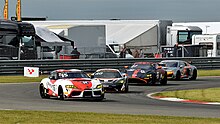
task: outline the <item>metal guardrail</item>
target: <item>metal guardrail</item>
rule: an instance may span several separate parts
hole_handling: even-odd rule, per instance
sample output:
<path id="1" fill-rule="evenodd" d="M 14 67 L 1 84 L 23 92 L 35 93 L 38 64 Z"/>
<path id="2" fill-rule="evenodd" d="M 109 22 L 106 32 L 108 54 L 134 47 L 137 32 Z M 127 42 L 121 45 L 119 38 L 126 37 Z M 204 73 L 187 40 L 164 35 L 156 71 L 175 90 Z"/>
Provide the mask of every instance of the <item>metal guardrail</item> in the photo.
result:
<path id="1" fill-rule="evenodd" d="M 23 74 L 23 71 L 24 67 L 39 67 L 40 72 L 43 73 L 48 73 L 56 69 L 79 69 L 83 70 L 87 72 L 93 72 L 98 69 L 103 68 L 110 68 L 123 69 L 125 65 L 126 66 L 130 66 L 135 62 L 140 62 L 144 61 L 151 62 L 159 62 L 163 60 L 182 60 L 187 61 L 193 65 L 194 65 L 199 69 L 220 69 L 220 57 L 216 57 L 204 58 L 199 57 L 195 58 L 191 58 L 147 58 L 127 59 L 120 58 L 112 59 L 81 59 L 61 60 L 0 60 L 0 75 L 19 75 Z"/>

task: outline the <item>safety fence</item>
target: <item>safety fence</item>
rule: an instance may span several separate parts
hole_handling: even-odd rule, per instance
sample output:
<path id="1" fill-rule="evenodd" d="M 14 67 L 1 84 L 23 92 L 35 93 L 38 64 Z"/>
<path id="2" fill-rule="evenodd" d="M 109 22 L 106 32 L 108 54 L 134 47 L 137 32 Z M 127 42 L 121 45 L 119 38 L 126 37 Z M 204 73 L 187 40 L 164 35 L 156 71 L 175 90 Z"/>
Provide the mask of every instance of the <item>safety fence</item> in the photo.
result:
<path id="1" fill-rule="evenodd" d="M 56 69 L 79 69 L 83 70 L 87 72 L 93 72 L 98 69 L 103 68 L 109 68 L 124 69 L 125 66 L 131 66 L 133 63 L 138 62 L 159 62 L 163 60 L 183 60 L 188 62 L 195 66 L 199 69 L 220 69 L 220 57 L 216 57 L 204 58 L 198 57 L 196 58 L 150 58 L 126 59 L 122 58 L 110 59 L 79 59 L 59 60 L 0 60 L 0 75 L 19 75 L 23 74 L 24 67 L 39 67 L 39 71 L 43 74 L 46 74 Z"/>

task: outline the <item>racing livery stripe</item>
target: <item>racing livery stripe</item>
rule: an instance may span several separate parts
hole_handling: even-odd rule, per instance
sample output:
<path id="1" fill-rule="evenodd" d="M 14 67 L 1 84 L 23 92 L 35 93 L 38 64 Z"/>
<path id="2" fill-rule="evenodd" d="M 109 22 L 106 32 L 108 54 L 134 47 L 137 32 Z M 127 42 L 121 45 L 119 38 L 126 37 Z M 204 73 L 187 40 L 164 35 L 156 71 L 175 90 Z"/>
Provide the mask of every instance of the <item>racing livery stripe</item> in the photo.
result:
<path id="1" fill-rule="evenodd" d="M 52 90 L 49 88 L 48 89 L 48 95 L 53 96 L 58 96 L 58 94 L 57 94 Z"/>
<path id="2" fill-rule="evenodd" d="M 135 69 L 132 75 L 132 79 L 133 78 L 137 77 L 137 75 L 140 70 L 141 69 L 137 69 L 136 71 Z"/>
<path id="3" fill-rule="evenodd" d="M 54 84 L 56 83 L 56 80 L 50 80 L 51 83 Z"/>
<path id="4" fill-rule="evenodd" d="M 79 89 L 83 90 L 86 89 L 90 89 L 92 86 L 92 82 L 90 81 L 86 81 L 85 79 L 85 81 L 78 79 L 80 80 L 70 80 L 74 86 L 75 86 Z"/>

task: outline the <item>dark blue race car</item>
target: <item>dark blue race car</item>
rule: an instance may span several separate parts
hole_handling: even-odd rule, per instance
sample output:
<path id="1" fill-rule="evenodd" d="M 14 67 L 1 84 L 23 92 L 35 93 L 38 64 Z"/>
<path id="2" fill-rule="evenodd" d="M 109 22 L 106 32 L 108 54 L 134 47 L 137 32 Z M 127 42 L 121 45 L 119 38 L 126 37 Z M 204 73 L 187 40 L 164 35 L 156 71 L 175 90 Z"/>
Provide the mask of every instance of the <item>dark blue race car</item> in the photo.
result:
<path id="1" fill-rule="evenodd" d="M 129 84 L 135 83 L 136 84 L 144 84 L 153 85 L 159 82 L 162 85 L 166 85 L 167 83 L 167 72 L 155 63 L 147 62 L 136 62 L 128 69 L 126 73 L 127 73 L 128 79 Z"/>

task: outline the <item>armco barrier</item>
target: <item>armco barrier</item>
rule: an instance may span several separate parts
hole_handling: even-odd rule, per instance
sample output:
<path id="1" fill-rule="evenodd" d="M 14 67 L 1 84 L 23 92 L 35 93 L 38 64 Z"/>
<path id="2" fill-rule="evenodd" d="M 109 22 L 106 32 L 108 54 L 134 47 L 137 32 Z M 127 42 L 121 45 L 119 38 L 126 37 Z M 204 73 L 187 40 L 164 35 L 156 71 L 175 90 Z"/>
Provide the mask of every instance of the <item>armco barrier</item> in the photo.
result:
<path id="1" fill-rule="evenodd" d="M 47 73 L 53 70 L 58 69 L 81 69 L 87 72 L 93 72 L 98 69 L 103 68 L 110 68 L 123 69 L 125 65 L 126 66 L 130 66 L 135 62 L 140 62 L 144 61 L 149 62 L 159 62 L 163 60 L 182 60 L 187 61 L 194 65 L 199 69 L 220 69 L 220 57 L 216 57 L 204 58 L 199 57 L 195 58 L 152 58 L 124 59 L 119 58 L 113 59 L 80 59 L 60 60 L 0 60 L 0 75 L 19 75 L 23 74 L 23 68 L 26 67 L 39 67 L 41 73 Z"/>

